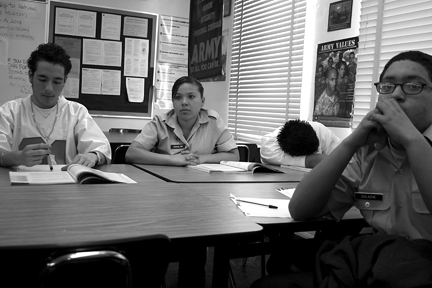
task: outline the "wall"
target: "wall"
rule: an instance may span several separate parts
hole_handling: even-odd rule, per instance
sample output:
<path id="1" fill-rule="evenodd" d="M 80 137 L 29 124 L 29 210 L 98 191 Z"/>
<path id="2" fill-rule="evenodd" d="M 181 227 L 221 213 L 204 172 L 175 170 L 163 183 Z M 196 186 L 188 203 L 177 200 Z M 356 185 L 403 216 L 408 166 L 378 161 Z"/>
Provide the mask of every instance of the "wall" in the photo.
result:
<path id="1" fill-rule="evenodd" d="M 103 0 L 74 0 L 72 1 L 58 1 L 61 2 L 67 2 L 79 4 L 127 10 L 138 12 L 138 11 L 189 18 L 189 0 Z M 203 82 L 206 101 L 204 107 L 216 110 L 223 118 L 226 122 L 228 115 L 228 81 L 223 82 Z M 145 119 L 139 119 L 95 117 L 95 120 L 103 131 L 107 131 L 112 127 L 118 127 L 138 129 L 142 129 L 149 120 Z M 232 16 L 224 18 L 223 28 L 225 28 L 227 22 L 231 22 Z M 164 113 L 164 110 L 154 110 L 156 114 Z M 230 59 L 230 51 L 228 51 L 227 59 Z"/>
<path id="2" fill-rule="evenodd" d="M 353 1 L 353 10 L 351 28 L 331 32 L 327 32 L 329 4 L 338 0 L 307 0 L 307 6 L 306 37 L 305 42 L 301 110 L 300 119 L 312 119 L 313 99 L 316 53 L 318 43 L 328 42 L 335 40 L 358 36 L 359 35 L 360 11 L 360 1 L 356 0 Z M 189 0 L 124 0 L 120 1 L 116 0 L 75 0 L 68 2 L 113 8 L 118 8 L 124 10 L 140 11 L 166 15 L 170 15 L 189 18 Z M 227 80 L 222 82 L 203 82 L 205 93 L 206 102 L 205 107 L 216 110 L 227 123 L 228 116 L 229 73 L 230 69 L 231 50 L 228 48 L 227 63 Z M 112 127 L 124 127 L 140 129 L 150 120 L 136 119 L 103 118 L 94 118 L 103 131 L 107 131 Z M 232 0 L 232 7 L 231 16 L 223 17 L 223 29 L 229 29 L 229 38 L 228 47 L 231 47 L 232 26 L 234 5 L 235 0 Z M 352 129 L 342 128 L 331 128 L 339 137 L 343 138 L 350 134 Z M 155 113 L 158 114 L 165 112 L 156 110 Z"/>

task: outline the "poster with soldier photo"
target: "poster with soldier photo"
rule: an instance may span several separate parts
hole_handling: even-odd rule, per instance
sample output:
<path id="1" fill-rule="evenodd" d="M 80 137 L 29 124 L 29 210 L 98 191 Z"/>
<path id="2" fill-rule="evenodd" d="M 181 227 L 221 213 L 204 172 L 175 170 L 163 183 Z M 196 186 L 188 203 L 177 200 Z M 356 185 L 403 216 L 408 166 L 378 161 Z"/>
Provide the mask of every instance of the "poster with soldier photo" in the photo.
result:
<path id="1" fill-rule="evenodd" d="M 356 77 L 357 67 L 358 37 L 357 37 L 319 44 L 317 51 L 317 60 L 315 73 L 314 104 L 313 119 L 329 127 L 351 127 L 353 108 L 354 92 Z"/>

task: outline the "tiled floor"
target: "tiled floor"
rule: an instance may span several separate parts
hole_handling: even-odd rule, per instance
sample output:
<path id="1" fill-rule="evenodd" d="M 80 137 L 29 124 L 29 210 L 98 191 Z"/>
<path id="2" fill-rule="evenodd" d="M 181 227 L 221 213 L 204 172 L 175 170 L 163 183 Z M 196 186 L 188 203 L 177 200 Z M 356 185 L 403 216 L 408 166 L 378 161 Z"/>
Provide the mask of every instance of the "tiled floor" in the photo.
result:
<path id="1" fill-rule="evenodd" d="M 246 264 L 247 265 L 243 266 L 243 259 L 235 259 L 231 260 L 231 267 L 233 272 L 234 278 L 235 283 L 237 288 L 249 288 L 252 283 L 257 279 L 261 277 L 261 257 L 259 256 L 247 258 Z M 165 279 L 166 288 L 177 288 L 177 275 L 178 263 L 174 262 L 169 264 L 168 270 L 166 274 Z M 209 248 L 208 250 L 206 266 L 206 284 L 205 288 L 209 288 L 212 287 L 213 255 L 213 248 Z M 233 288 L 229 283 L 228 288 Z"/>

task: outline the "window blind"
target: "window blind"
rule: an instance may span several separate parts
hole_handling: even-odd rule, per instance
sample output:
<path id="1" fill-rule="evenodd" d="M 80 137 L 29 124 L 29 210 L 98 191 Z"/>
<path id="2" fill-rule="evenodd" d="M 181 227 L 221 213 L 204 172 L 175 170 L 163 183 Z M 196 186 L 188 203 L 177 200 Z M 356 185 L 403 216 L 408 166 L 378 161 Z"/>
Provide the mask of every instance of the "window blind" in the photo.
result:
<path id="1" fill-rule="evenodd" d="M 272 131 L 290 119 L 299 119 L 303 63 L 303 48 L 305 28 L 306 6 L 306 0 L 275 0 L 267 1 L 245 0 L 235 0 L 234 17 L 229 95 L 228 127 L 230 131 L 238 141 L 259 143 L 262 136 Z"/>
<path id="2" fill-rule="evenodd" d="M 359 46 L 355 92 L 353 124 L 353 128 L 356 128 L 365 115 L 375 106 L 378 98 L 378 94 L 373 84 L 379 80 L 379 76 L 385 65 L 389 59 L 401 52 L 411 50 L 419 50 L 432 55 L 432 1 L 428 0 L 362 0 L 361 6 Z"/>

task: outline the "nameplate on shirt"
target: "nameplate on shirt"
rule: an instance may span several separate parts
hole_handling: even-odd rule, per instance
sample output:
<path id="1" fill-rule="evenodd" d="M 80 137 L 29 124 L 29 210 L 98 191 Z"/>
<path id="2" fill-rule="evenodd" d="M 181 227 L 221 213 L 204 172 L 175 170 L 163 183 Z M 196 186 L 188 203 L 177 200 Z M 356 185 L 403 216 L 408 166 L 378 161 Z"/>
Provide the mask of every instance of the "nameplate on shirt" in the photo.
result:
<path id="1" fill-rule="evenodd" d="M 173 144 L 175 145 L 171 145 L 171 149 L 184 149 L 186 148 L 185 144 Z"/>
<path id="2" fill-rule="evenodd" d="M 382 201 L 383 199 L 383 193 L 366 193 L 356 192 L 355 195 L 355 199 L 360 200 L 373 200 Z"/>

